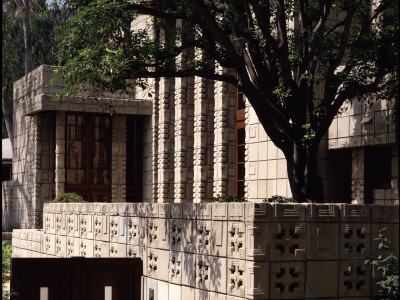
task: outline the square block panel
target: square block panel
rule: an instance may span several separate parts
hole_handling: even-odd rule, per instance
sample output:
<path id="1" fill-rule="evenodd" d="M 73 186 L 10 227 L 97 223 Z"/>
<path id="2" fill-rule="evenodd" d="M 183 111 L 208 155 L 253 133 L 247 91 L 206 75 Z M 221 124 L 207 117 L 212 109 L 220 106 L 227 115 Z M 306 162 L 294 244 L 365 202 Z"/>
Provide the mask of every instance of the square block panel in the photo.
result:
<path id="1" fill-rule="evenodd" d="M 212 208 L 212 219 L 215 220 L 227 220 L 228 218 L 228 206 L 230 203 L 213 203 L 211 204 Z"/>
<path id="2" fill-rule="evenodd" d="M 80 215 L 79 222 L 80 239 L 93 239 L 93 216 L 91 215 Z"/>
<path id="3" fill-rule="evenodd" d="M 210 257 L 211 270 L 210 275 L 211 280 L 210 281 L 210 290 L 214 292 L 222 293 L 226 294 L 227 282 L 227 260 L 226 258 L 216 257 Z"/>
<path id="4" fill-rule="evenodd" d="M 246 281 L 245 279 L 246 285 L 245 291 L 246 293 L 246 299 L 269 299 L 269 263 L 265 262 L 251 262 L 247 261 L 246 264 Z"/>
<path id="5" fill-rule="evenodd" d="M 144 247 L 128 245 L 127 244 L 126 257 L 130 257 L 133 258 L 138 257 L 142 259 L 143 271 L 143 276 L 147 276 L 147 267 L 146 269 L 147 263 L 147 249 Z"/>
<path id="6" fill-rule="evenodd" d="M 217 221 L 212 221 L 211 240 L 211 253 L 213 256 L 226 257 L 227 255 L 227 226 L 228 226 L 227 222 Z"/>
<path id="7" fill-rule="evenodd" d="M 271 263 L 270 282 L 270 299 L 305 299 L 305 263 L 299 262 L 277 262 L 275 263 Z"/>
<path id="8" fill-rule="evenodd" d="M 231 258 L 245 259 L 246 257 L 246 228 L 244 223 L 242 222 L 228 222 L 228 257 Z"/>
<path id="9" fill-rule="evenodd" d="M 148 246 L 150 247 L 163 249 L 168 250 L 169 248 L 169 224 L 168 220 L 164 219 L 157 219 L 149 218 L 147 221 L 148 229 L 147 233 L 148 237 Z"/>
<path id="10" fill-rule="evenodd" d="M 335 204 L 309 204 L 307 207 L 306 217 L 307 221 L 314 222 L 337 222 L 339 221 L 340 213 L 339 206 Z"/>
<path id="11" fill-rule="evenodd" d="M 67 233 L 67 218 L 65 214 L 59 213 L 60 214 L 55 214 L 55 220 L 56 234 L 65 236 Z"/>
<path id="12" fill-rule="evenodd" d="M 67 256 L 65 257 L 79 256 L 79 238 L 69 237 L 67 237 Z"/>
<path id="13" fill-rule="evenodd" d="M 367 205 L 342 204 L 341 207 L 341 222 L 369 222 L 371 219 L 371 206 Z"/>
<path id="14" fill-rule="evenodd" d="M 283 222 L 290 221 L 305 221 L 305 216 L 306 208 L 304 205 L 298 204 L 273 204 L 272 207 L 273 212 L 271 221 L 275 221 L 280 222 L 285 221 Z"/>
<path id="15" fill-rule="evenodd" d="M 206 255 L 196 255 L 195 276 L 195 284 L 196 288 L 197 288 L 205 290 L 209 290 L 210 289 L 211 271 L 211 257 Z"/>
<path id="16" fill-rule="evenodd" d="M 67 255 L 67 237 L 65 236 L 59 236 L 57 235 L 55 239 L 55 255 L 59 257 L 66 257 Z"/>
<path id="17" fill-rule="evenodd" d="M 69 214 L 65 217 L 67 217 L 67 236 L 72 237 L 78 238 L 80 237 L 79 224 L 79 215 L 77 214 Z"/>
<path id="18" fill-rule="evenodd" d="M 245 203 L 237 203 L 233 202 L 228 204 L 228 219 L 231 221 L 244 221 L 245 213 Z"/>
<path id="19" fill-rule="evenodd" d="M 95 215 L 93 216 L 94 220 L 94 240 L 108 242 L 110 237 L 109 234 L 109 223 L 108 216 L 102 215 Z"/>
<path id="20" fill-rule="evenodd" d="M 257 261 L 264 261 L 269 259 L 270 253 L 270 239 L 265 236 L 270 234 L 270 223 L 250 223 L 246 225 L 246 232 L 245 236 L 246 240 L 246 260 Z"/>
<path id="21" fill-rule="evenodd" d="M 337 274 L 338 270 L 338 261 L 308 261 L 307 266 L 306 295 L 307 299 L 321 298 L 338 297 L 338 278 Z"/>
<path id="22" fill-rule="evenodd" d="M 128 229 L 127 243 L 131 245 L 142 246 L 146 246 L 147 244 L 147 219 L 145 218 L 133 217 L 128 217 L 127 224 L 127 231 Z"/>
<path id="23" fill-rule="evenodd" d="M 47 254 L 51 255 L 55 255 L 56 252 L 55 247 L 55 240 L 56 236 L 52 234 L 44 234 L 43 245 L 44 253 Z"/>
<path id="24" fill-rule="evenodd" d="M 94 257 L 106 257 L 106 258 L 110 256 L 110 243 L 102 241 L 94 241 Z"/>
<path id="25" fill-rule="evenodd" d="M 193 228 L 193 221 L 182 219 L 169 219 L 169 226 L 170 232 L 169 236 L 170 240 L 169 242 L 170 246 L 170 249 L 178 251 L 188 252 L 195 253 L 195 234 Z"/>
<path id="26" fill-rule="evenodd" d="M 44 213 L 43 216 L 43 225 L 44 233 L 53 234 L 57 233 L 56 232 L 55 221 L 55 214 L 51 213 Z"/>
<path id="27" fill-rule="evenodd" d="M 271 205 L 267 203 L 259 203 L 246 202 L 244 205 L 245 221 L 248 222 L 270 222 L 271 218 Z"/>
<path id="28" fill-rule="evenodd" d="M 370 247 L 371 243 L 371 225 L 366 223 L 340 223 L 340 259 L 366 259 L 370 257 L 371 249 Z"/>
<path id="29" fill-rule="evenodd" d="M 181 272 L 182 270 L 182 285 L 189 286 L 194 288 L 196 285 L 196 256 L 195 254 L 187 253 L 183 253 L 182 263 L 182 267 Z"/>
<path id="30" fill-rule="evenodd" d="M 79 241 L 79 256 L 90 257 L 88 258 L 94 257 L 94 242 L 93 240 L 81 239 Z"/>
<path id="31" fill-rule="evenodd" d="M 168 273 L 169 255 L 169 251 L 158 249 L 151 248 L 147 248 L 147 267 L 148 277 L 165 281 L 168 281 Z"/>
<path id="32" fill-rule="evenodd" d="M 373 205 L 371 209 L 372 209 L 372 218 L 373 222 L 394 223 L 398 223 L 399 221 L 399 210 L 397 206 L 393 207 L 394 206 Z"/>
<path id="33" fill-rule="evenodd" d="M 179 284 L 181 284 L 182 280 L 182 264 L 183 254 L 182 252 L 174 251 L 170 251 L 169 256 L 168 277 L 168 281 L 172 283 Z"/>
<path id="34" fill-rule="evenodd" d="M 338 259 L 339 255 L 339 224 L 335 223 L 307 223 L 307 245 L 306 252 L 308 260 L 321 260 Z"/>
<path id="35" fill-rule="evenodd" d="M 127 255 L 127 249 L 125 244 L 115 243 L 110 243 L 110 253 L 109 251 L 110 258 L 117 257 L 126 257 Z"/>
<path id="36" fill-rule="evenodd" d="M 196 239 L 196 253 L 200 254 L 209 255 L 211 254 L 211 250 L 212 228 L 212 222 L 210 221 L 203 220 L 199 221 L 196 221 L 195 225 Z"/>
<path id="37" fill-rule="evenodd" d="M 271 260 L 274 261 L 302 260 L 305 260 L 305 223 L 287 223 L 284 222 L 280 223 L 271 223 L 271 234 L 270 236 L 271 240 Z"/>
<path id="38" fill-rule="evenodd" d="M 245 290 L 246 270 L 246 261 L 244 260 L 232 259 L 228 259 L 227 266 L 227 294 L 240 297 L 245 297 Z"/>
<path id="39" fill-rule="evenodd" d="M 339 297 L 368 297 L 370 294 L 370 278 L 371 274 L 370 272 L 370 268 L 364 264 L 364 259 L 359 261 L 344 261 L 340 262 L 339 269 Z"/>

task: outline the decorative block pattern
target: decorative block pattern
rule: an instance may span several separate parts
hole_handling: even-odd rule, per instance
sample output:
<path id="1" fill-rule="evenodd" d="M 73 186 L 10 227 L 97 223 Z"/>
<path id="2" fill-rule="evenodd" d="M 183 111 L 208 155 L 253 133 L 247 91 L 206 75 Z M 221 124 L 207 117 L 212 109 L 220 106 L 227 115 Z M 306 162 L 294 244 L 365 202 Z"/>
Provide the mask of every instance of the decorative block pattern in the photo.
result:
<path id="1" fill-rule="evenodd" d="M 277 261 L 298 260 L 305 260 L 305 223 L 281 223 L 271 223 L 271 260 Z"/>
<path id="2" fill-rule="evenodd" d="M 229 222 L 228 225 L 228 257 L 232 258 L 245 259 L 246 255 L 245 251 L 246 251 L 245 245 L 246 239 L 246 234 L 245 236 L 246 231 L 244 223 L 234 222 Z"/>
<path id="3" fill-rule="evenodd" d="M 109 228 L 110 224 L 108 218 L 110 217 L 103 215 L 94 215 L 94 239 L 98 241 L 102 241 L 106 242 L 110 240 L 110 235 Z"/>
<path id="4" fill-rule="evenodd" d="M 305 272 L 304 263 L 296 262 L 284 262 L 280 263 L 271 263 L 271 267 L 270 280 L 271 284 L 270 289 L 270 295 L 272 299 L 304 299 Z"/>
<path id="5" fill-rule="evenodd" d="M 365 265 L 363 261 L 353 262 L 355 261 L 350 261 L 346 262 L 341 262 L 339 269 L 339 297 L 368 297 L 370 294 L 370 269 Z"/>
<path id="6" fill-rule="evenodd" d="M 263 262 L 246 262 L 246 271 L 245 292 L 246 299 L 269 299 L 269 263 Z"/>
<path id="7" fill-rule="evenodd" d="M 371 231 L 370 224 L 364 223 L 340 223 L 340 258 L 344 259 L 369 258 L 371 247 L 370 249 L 371 237 L 370 238 Z"/>
<path id="8" fill-rule="evenodd" d="M 227 285 L 227 294 L 237 296 L 241 297 L 245 297 L 245 288 L 246 264 L 244 260 L 240 260 L 228 259 L 228 269 L 227 274 L 228 272 Z"/>
<path id="9" fill-rule="evenodd" d="M 312 260 L 337 260 L 339 256 L 339 224 L 335 223 L 307 223 L 307 259 Z"/>
<path id="10" fill-rule="evenodd" d="M 128 225 L 128 230 L 127 228 L 128 234 L 127 243 L 132 245 L 141 246 L 146 246 L 147 244 L 147 219 L 143 218 L 133 217 L 129 217 L 127 221 Z"/>
<path id="11" fill-rule="evenodd" d="M 169 225 L 168 220 L 164 219 L 155 219 L 149 218 L 148 221 L 148 246 L 151 247 L 163 249 L 169 249 Z"/>
<path id="12" fill-rule="evenodd" d="M 94 241 L 94 257 L 98 258 L 103 257 L 110 257 L 110 243 L 101 241 Z"/>

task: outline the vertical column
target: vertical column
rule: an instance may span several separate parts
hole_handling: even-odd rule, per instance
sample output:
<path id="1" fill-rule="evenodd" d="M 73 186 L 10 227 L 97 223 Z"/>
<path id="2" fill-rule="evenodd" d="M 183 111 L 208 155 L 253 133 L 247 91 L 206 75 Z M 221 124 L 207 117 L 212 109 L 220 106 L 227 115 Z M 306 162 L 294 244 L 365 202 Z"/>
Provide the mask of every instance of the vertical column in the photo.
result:
<path id="1" fill-rule="evenodd" d="M 235 195 L 235 120 L 236 98 L 236 88 L 229 84 L 224 82 L 216 82 L 215 87 L 215 101 L 214 124 L 214 186 L 213 188 L 214 196 L 221 195 L 219 196 Z M 229 69 L 221 69 L 221 73 L 229 74 Z"/>
<path id="2" fill-rule="evenodd" d="M 111 181 L 111 202 L 122 202 L 126 200 L 126 115 L 120 115 L 116 114 L 118 115 L 113 116 L 112 123 L 112 160 Z"/>
<path id="3" fill-rule="evenodd" d="M 56 192 L 56 196 L 60 194 L 65 192 L 65 112 L 61 111 L 57 111 L 56 116 L 56 133 L 55 142 L 56 146 L 55 153 L 55 178 Z"/>
<path id="4" fill-rule="evenodd" d="M 193 127 L 194 109 L 193 105 L 194 99 L 194 77 L 183 77 L 175 79 L 175 114 L 174 131 L 175 137 L 174 160 L 174 170 L 175 174 L 174 183 L 174 202 L 180 203 L 183 202 L 193 202 Z M 180 57 L 177 63 L 181 64 L 185 64 L 190 54 L 186 50 Z"/>
<path id="5" fill-rule="evenodd" d="M 160 203 L 166 203 L 173 202 L 171 196 L 172 191 L 170 182 L 173 182 L 173 159 L 172 161 L 173 154 L 171 150 L 174 144 L 174 137 L 172 133 L 173 127 L 172 121 L 173 119 L 173 110 L 171 106 L 174 92 L 173 91 L 174 80 L 170 78 L 163 78 L 160 80 L 159 91 L 159 119 L 158 142 L 158 179 L 157 201 Z"/>
<path id="6" fill-rule="evenodd" d="M 352 149 L 352 180 L 351 184 L 352 184 L 351 190 L 352 204 L 364 204 L 364 148 L 358 149 Z"/>
<path id="7" fill-rule="evenodd" d="M 159 134 L 159 122 L 158 124 L 159 118 L 159 83 L 158 79 L 155 83 L 155 97 L 153 103 L 152 114 L 151 118 L 152 128 L 152 150 L 153 154 L 152 165 L 152 195 L 151 199 L 153 203 L 158 202 L 158 154 L 159 140 L 158 142 Z"/>
<path id="8" fill-rule="evenodd" d="M 29 167 L 27 171 L 28 173 L 28 195 L 32 195 L 28 199 L 28 206 L 29 228 L 41 228 L 40 207 L 37 202 L 39 202 L 41 197 L 41 189 L 42 179 L 40 175 L 41 163 L 41 155 L 42 149 L 41 140 L 40 129 L 42 125 L 42 120 L 41 115 L 36 114 L 30 118 L 30 126 L 28 132 L 29 132 L 28 143 L 28 158 L 29 160 L 28 165 Z"/>
<path id="9" fill-rule="evenodd" d="M 194 120 L 194 149 L 193 162 L 194 166 L 193 189 L 193 202 L 204 202 L 212 198 L 212 190 L 209 186 L 212 181 L 212 169 L 213 163 L 212 158 L 209 160 L 209 156 L 213 151 L 213 130 L 214 90 L 213 91 L 214 86 L 213 81 L 199 77 L 195 77 Z M 210 181 L 209 174 L 211 174 L 211 179 Z"/>

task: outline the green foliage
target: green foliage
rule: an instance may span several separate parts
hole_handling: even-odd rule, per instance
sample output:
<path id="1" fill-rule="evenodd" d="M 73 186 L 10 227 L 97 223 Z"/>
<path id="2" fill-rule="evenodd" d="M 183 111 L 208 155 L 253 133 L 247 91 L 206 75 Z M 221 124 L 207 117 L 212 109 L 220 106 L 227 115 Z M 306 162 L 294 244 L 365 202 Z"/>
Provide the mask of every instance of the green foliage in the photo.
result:
<path id="1" fill-rule="evenodd" d="M 284 196 L 275 195 L 271 197 L 263 200 L 265 201 L 263 202 L 274 203 L 297 203 L 297 201 L 295 199 L 291 198 L 284 197 Z"/>
<path id="2" fill-rule="evenodd" d="M 46 203 L 84 203 L 88 202 L 86 201 L 80 196 L 75 193 L 61 193 L 63 194 L 59 194 L 55 199 L 50 201 L 46 201 Z"/>
<path id="3" fill-rule="evenodd" d="M 12 246 L 9 245 L 8 246 L 4 240 L 2 243 L 2 299 L 4 300 L 9 299 L 9 297 L 13 294 L 11 290 L 11 292 L 6 288 L 6 284 L 9 282 L 10 278 L 10 259 L 12 255 Z"/>
<path id="4" fill-rule="evenodd" d="M 382 255 L 378 255 L 378 259 L 374 260 L 366 260 L 365 263 L 368 266 L 376 266 L 379 275 L 377 276 L 379 280 L 376 284 L 378 286 L 379 290 L 380 299 L 399 299 L 400 295 L 399 286 L 399 261 L 397 257 L 392 253 L 384 258 Z M 384 234 L 385 228 L 379 230 L 378 238 L 374 239 L 379 242 L 378 247 L 380 249 L 389 249 L 391 243 L 388 239 Z"/>
<path id="5" fill-rule="evenodd" d="M 233 196 L 231 195 L 223 197 L 218 194 L 217 193 L 217 197 L 215 197 L 211 200 L 214 202 L 245 202 L 248 200 L 239 198 L 237 196 Z"/>
<path id="6" fill-rule="evenodd" d="M 306 148 L 309 148 L 315 140 L 316 134 L 315 130 L 312 128 L 310 123 L 307 123 L 301 126 L 301 127 L 305 132 L 302 138 L 301 137 L 302 146 Z"/>

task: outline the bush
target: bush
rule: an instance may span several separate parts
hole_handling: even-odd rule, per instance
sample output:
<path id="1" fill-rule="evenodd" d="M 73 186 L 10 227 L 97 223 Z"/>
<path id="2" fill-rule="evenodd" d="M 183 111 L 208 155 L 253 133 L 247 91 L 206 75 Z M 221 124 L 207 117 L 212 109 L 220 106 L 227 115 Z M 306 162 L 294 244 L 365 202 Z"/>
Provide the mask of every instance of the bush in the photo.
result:
<path id="1" fill-rule="evenodd" d="M 217 193 L 217 197 L 215 197 L 211 200 L 214 202 L 245 202 L 248 200 L 239 198 L 237 196 L 233 196 L 231 195 L 223 197 L 218 194 Z"/>
<path id="2" fill-rule="evenodd" d="M 4 240 L 2 243 L 2 299 L 8 299 L 11 295 L 11 293 L 7 287 L 6 289 L 6 284 L 9 282 L 10 278 L 10 258 L 12 254 L 12 246 L 9 245 L 8 246 Z"/>
<path id="3" fill-rule="evenodd" d="M 88 202 L 86 201 L 80 196 L 75 193 L 61 193 L 63 194 L 59 194 L 55 199 L 50 201 L 46 201 L 46 203 L 84 203 Z"/>
<path id="4" fill-rule="evenodd" d="M 284 197 L 284 196 L 275 195 L 271 197 L 263 200 L 265 201 L 263 202 L 276 203 L 297 203 L 297 201 L 295 199 L 291 198 Z"/>
<path id="5" fill-rule="evenodd" d="M 379 299 L 400 299 L 399 284 L 399 261 L 397 257 L 392 253 L 383 259 L 383 255 L 379 255 L 377 260 L 366 260 L 365 263 L 368 266 L 373 265 L 377 266 L 377 270 L 380 276 L 379 280 L 376 284 L 379 288 Z M 391 243 L 383 233 L 387 229 L 384 228 L 379 231 L 379 236 L 375 240 L 379 241 L 378 249 L 389 249 L 389 246 Z"/>

